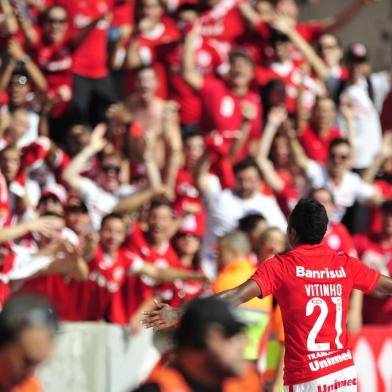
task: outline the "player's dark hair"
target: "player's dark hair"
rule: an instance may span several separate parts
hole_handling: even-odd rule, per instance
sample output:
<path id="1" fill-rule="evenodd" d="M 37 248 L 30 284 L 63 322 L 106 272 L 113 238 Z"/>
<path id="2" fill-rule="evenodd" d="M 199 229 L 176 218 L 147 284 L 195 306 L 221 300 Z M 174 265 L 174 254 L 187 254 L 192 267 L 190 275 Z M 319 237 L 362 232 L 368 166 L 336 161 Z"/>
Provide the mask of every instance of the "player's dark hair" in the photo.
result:
<path id="1" fill-rule="evenodd" d="M 265 217 L 262 214 L 258 213 L 250 213 L 240 219 L 238 225 L 238 229 L 246 233 L 248 233 L 252 232 L 261 221 L 266 221 Z"/>
<path id="2" fill-rule="evenodd" d="M 248 157 L 240 161 L 233 166 L 233 171 L 235 175 L 236 175 L 244 170 L 248 169 L 249 168 L 255 168 L 260 178 L 262 178 L 262 173 L 258 165 L 254 159 L 250 157 Z"/>
<path id="3" fill-rule="evenodd" d="M 12 343 L 16 340 L 22 331 L 29 327 L 36 326 L 44 327 L 54 334 L 58 328 L 57 317 L 56 313 L 49 302 L 45 299 L 37 294 L 25 293 L 18 293 L 13 295 L 7 300 L 1 313 L 0 314 L 0 348 Z"/>
<path id="4" fill-rule="evenodd" d="M 329 153 L 337 146 L 342 145 L 346 145 L 349 147 L 351 147 L 349 140 L 347 138 L 343 138 L 337 137 L 339 138 L 334 138 L 331 142 L 328 149 Z"/>
<path id="5" fill-rule="evenodd" d="M 289 226 L 295 230 L 299 238 L 299 242 L 303 244 L 319 244 L 322 240 L 326 232 L 328 224 L 328 217 L 324 206 L 316 200 L 308 198 L 302 198 L 297 204 L 291 213 L 289 219 Z"/>
<path id="6" fill-rule="evenodd" d="M 124 223 L 123 218 L 120 214 L 114 213 L 109 213 L 102 218 L 101 223 L 101 229 L 106 223 L 106 222 L 112 219 L 117 219 L 122 221 Z"/>

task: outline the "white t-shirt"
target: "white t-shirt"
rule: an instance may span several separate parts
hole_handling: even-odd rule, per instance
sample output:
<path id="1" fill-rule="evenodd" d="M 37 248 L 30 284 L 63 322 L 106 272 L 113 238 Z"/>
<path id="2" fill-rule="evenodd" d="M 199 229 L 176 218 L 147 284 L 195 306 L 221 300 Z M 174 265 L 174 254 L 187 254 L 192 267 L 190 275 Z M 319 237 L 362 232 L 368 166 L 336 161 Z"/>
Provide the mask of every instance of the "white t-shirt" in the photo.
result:
<path id="1" fill-rule="evenodd" d="M 284 231 L 286 230 L 287 222 L 274 197 L 256 193 L 251 198 L 243 199 L 238 196 L 230 189 L 222 190 L 218 178 L 214 176 L 209 176 L 208 183 L 207 192 L 203 195 L 207 213 L 207 231 L 203 241 L 201 252 L 206 274 L 212 277 L 215 273 L 215 254 L 214 247 L 218 238 L 228 233 L 237 227 L 239 219 L 250 213 L 259 213 L 263 215 L 270 226 L 274 226 Z"/>
<path id="2" fill-rule="evenodd" d="M 94 229 L 99 230 L 102 218 L 106 215 L 112 212 L 113 209 L 117 204 L 121 198 L 127 197 L 136 192 L 136 187 L 129 185 L 124 185 L 120 186 L 117 192 L 113 194 L 106 191 L 100 187 L 93 181 L 84 177 L 80 184 L 79 190 L 82 198 L 88 208 Z"/>
<path id="3" fill-rule="evenodd" d="M 354 152 L 353 167 L 357 169 L 364 169 L 369 167 L 372 163 L 375 156 L 380 151 L 382 140 L 382 130 L 378 112 L 375 103 L 377 103 L 379 106 L 383 96 L 379 86 L 383 84 L 383 74 L 374 74 L 371 78 L 375 94 L 374 93 L 375 104 L 369 97 L 369 93 L 367 83 L 365 79 L 360 80 L 356 84 L 348 86 L 341 94 L 341 101 L 348 101 L 352 106 L 354 114 L 354 130 L 355 134 L 354 141 Z M 346 125 L 341 113 L 338 117 L 338 127 L 347 133 Z"/>
<path id="4" fill-rule="evenodd" d="M 320 165 L 312 160 L 308 160 L 306 174 L 313 188 L 325 187 L 332 192 L 336 206 L 336 215 L 330 218 L 335 221 L 340 221 L 343 217 L 347 208 L 352 206 L 356 201 L 365 202 L 376 193 L 373 186 L 364 181 L 358 174 L 348 171 L 344 174 L 341 184 L 337 185 L 333 182 L 327 171 L 326 167 Z"/>

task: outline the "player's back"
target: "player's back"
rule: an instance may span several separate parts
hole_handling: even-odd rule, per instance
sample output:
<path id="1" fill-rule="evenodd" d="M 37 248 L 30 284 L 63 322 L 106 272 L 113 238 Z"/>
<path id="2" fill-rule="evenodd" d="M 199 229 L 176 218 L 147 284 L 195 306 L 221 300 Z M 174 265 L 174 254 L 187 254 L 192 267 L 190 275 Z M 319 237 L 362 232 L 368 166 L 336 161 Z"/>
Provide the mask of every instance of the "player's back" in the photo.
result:
<path id="1" fill-rule="evenodd" d="M 378 281 L 379 274 L 375 271 L 370 270 L 359 261 L 343 253 L 337 253 L 322 245 L 301 245 L 286 253 L 275 257 L 264 262 L 253 277 L 260 287 L 263 295 L 274 294 L 281 308 L 285 332 L 285 345 L 286 349 L 285 364 L 285 385 L 292 385 L 310 381 L 353 365 L 352 356 L 348 346 L 346 323 L 350 295 L 353 288 L 357 288 L 366 291 L 373 290 Z"/>

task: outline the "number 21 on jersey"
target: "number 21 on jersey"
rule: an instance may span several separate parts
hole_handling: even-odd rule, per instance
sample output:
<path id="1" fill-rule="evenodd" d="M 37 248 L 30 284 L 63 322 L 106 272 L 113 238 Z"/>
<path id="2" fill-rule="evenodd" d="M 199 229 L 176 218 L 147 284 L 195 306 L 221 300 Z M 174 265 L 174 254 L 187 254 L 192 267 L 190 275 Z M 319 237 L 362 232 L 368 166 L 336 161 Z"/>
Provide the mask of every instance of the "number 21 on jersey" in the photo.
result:
<path id="1" fill-rule="evenodd" d="M 327 351 L 331 350 L 331 346 L 330 342 L 320 343 L 316 342 L 317 336 L 323 327 L 324 323 L 327 318 L 329 310 L 328 306 L 325 300 L 319 297 L 315 297 L 310 299 L 307 303 L 306 308 L 306 316 L 311 316 L 317 307 L 320 308 L 320 313 L 315 323 L 309 333 L 307 340 L 307 349 L 310 351 Z M 342 297 L 331 297 L 332 302 L 335 304 L 336 315 L 335 318 L 335 327 L 336 333 L 335 342 L 337 349 L 341 349 L 344 347 L 340 341 L 340 337 L 342 333 Z"/>

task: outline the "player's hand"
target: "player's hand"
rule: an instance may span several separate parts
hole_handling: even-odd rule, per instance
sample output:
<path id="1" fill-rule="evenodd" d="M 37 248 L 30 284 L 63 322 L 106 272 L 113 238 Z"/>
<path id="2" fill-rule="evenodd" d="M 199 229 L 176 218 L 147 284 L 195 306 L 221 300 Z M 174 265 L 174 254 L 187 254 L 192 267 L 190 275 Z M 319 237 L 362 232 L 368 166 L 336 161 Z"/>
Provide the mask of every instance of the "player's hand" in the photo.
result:
<path id="1" fill-rule="evenodd" d="M 147 311 L 143 312 L 142 325 L 146 328 L 151 328 L 156 331 L 170 327 L 175 325 L 180 319 L 180 312 L 176 309 L 170 306 L 159 301 L 154 299 L 155 305 L 156 305 L 155 309 L 151 311 Z"/>

